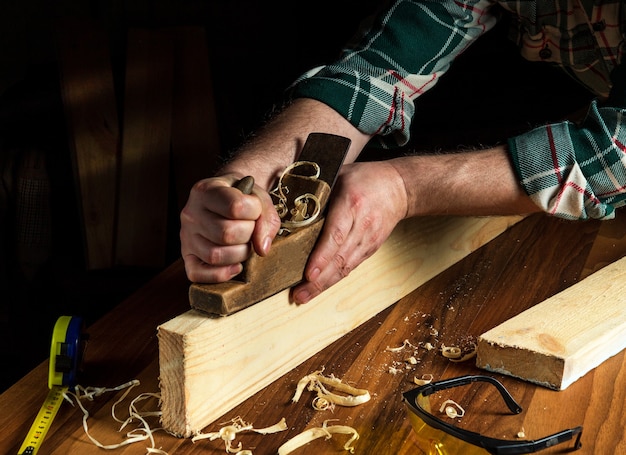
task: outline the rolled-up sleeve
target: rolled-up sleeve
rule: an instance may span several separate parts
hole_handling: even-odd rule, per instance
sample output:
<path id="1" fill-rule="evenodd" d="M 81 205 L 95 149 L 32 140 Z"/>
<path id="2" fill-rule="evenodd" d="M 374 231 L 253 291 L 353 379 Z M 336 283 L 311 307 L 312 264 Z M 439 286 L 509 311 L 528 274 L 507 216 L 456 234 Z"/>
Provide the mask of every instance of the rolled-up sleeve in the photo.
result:
<path id="1" fill-rule="evenodd" d="M 419 1 L 396 1 L 373 21 L 371 26 L 352 48 L 345 49 L 340 59 L 332 64 L 313 69 L 296 80 L 288 92 L 292 98 L 306 97 L 319 100 L 336 110 L 361 131 L 375 136 L 385 148 L 407 144 L 410 137 L 410 127 L 414 112 L 414 100 L 434 86 L 442 75 L 447 71 L 453 59 L 496 23 L 496 17 L 490 13 L 493 0 L 478 0 L 461 2 L 446 0 L 423 0 Z"/>
<path id="2" fill-rule="evenodd" d="M 597 100 L 592 103 L 584 120 L 579 124 L 565 122 L 546 125 L 509 139 L 508 143 L 515 167 L 523 187 L 537 205 L 549 214 L 568 219 L 613 219 L 615 208 L 626 205 L 626 67 L 623 62 L 611 73 L 613 85 L 608 100 L 600 105 Z"/>

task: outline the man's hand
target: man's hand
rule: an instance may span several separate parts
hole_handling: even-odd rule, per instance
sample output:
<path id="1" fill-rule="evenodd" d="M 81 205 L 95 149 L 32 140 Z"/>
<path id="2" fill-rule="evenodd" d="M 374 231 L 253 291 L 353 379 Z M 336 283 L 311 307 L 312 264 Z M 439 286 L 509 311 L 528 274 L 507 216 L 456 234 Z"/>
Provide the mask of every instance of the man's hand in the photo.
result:
<path id="1" fill-rule="evenodd" d="M 305 281 L 294 288 L 292 292 L 292 299 L 297 303 L 305 303 L 345 277 L 361 263 L 375 252 L 389 236 L 397 223 L 405 217 L 407 212 L 407 198 L 403 180 L 395 168 L 387 161 L 348 164 L 344 166 L 332 194 L 326 221 L 315 248 L 311 254 L 305 270 Z"/>
<path id="2" fill-rule="evenodd" d="M 206 179 L 196 183 L 192 189 L 188 200 L 180 215 L 181 223 L 180 237 L 181 243 L 181 251 L 187 276 L 193 282 L 212 283 L 227 281 L 241 272 L 242 264 L 249 256 L 252 248 L 261 256 L 266 255 L 280 226 L 280 220 L 268 193 L 259 187 L 255 187 L 252 194 L 246 195 L 232 186 L 239 178 L 232 174 L 224 176 Z"/>

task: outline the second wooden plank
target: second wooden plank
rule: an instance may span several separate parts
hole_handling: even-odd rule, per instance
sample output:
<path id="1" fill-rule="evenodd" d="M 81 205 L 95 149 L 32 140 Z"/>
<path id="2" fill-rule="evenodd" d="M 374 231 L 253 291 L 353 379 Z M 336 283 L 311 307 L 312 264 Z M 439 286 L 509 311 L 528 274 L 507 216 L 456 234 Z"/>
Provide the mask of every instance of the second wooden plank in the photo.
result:
<path id="1" fill-rule="evenodd" d="M 626 348 L 626 258 L 622 258 L 589 276 L 583 280 L 488 331 L 479 337 L 477 353 L 477 366 L 484 369 L 513 376 L 553 389 L 562 390 L 609 358 Z"/>

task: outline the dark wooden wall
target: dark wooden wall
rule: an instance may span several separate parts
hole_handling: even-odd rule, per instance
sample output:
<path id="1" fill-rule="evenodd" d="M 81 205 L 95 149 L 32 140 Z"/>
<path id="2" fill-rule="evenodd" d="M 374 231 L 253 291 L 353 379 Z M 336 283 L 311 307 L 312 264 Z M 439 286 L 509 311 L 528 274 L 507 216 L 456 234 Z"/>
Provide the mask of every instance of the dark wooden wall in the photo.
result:
<path id="1" fill-rule="evenodd" d="M 199 26 L 205 28 L 220 140 L 224 153 L 234 148 L 262 122 L 280 100 L 283 89 L 305 70 L 335 57 L 376 1 L 260 2 L 249 0 L 160 0 L 66 1 L 20 0 L 0 4 L 0 217 L 0 353 L 9 367 L 1 369 L 0 390 L 47 357 L 52 326 L 57 317 L 64 314 L 81 314 L 89 321 L 94 320 L 155 274 L 157 269 L 133 268 L 85 271 L 80 219 L 60 88 L 58 55 L 55 40 L 55 30 L 64 19 L 70 18 L 100 23 L 108 32 L 116 87 L 122 89 L 127 32 L 131 28 L 163 28 L 181 26 Z M 177 214 L 172 212 L 169 261 L 178 257 Z"/>

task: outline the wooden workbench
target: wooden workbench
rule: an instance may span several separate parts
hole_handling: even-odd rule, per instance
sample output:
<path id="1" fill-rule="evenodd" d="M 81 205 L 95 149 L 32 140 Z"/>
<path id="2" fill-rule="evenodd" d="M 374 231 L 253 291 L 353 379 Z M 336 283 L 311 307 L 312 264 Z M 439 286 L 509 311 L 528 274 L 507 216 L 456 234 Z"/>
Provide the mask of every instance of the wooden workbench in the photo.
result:
<path id="1" fill-rule="evenodd" d="M 393 352 L 385 348 L 401 346 L 405 341 L 452 345 L 464 343 L 531 306 L 568 287 L 594 271 L 626 254 L 626 212 L 618 212 L 617 221 L 568 222 L 539 215 L 529 216 L 509 230 L 287 374 L 228 413 L 219 421 L 226 422 L 237 415 L 261 429 L 285 418 L 288 425 L 287 431 L 270 435 L 243 432 L 238 439 L 256 455 L 275 454 L 280 445 L 303 430 L 333 419 L 329 424 L 351 425 L 361 434 L 356 446 L 356 454 L 413 454 L 420 453 L 401 400 L 401 392 L 413 388 L 412 378 L 431 373 L 436 379 L 487 372 L 477 369 L 471 361 L 453 364 L 435 351 L 422 350 L 416 365 L 404 361 L 409 351 Z M 626 359 L 621 351 L 563 391 L 553 391 L 514 378 L 491 374 L 501 380 L 525 410 L 519 415 L 510 415 L 491 389 L 464 389 L 449 396 L 467 409 L 460 425 L 495 437 L 514 439 L 521 430 L 527 439 L 535 439 L 575 425 L 584 425 L 581 454 L 626 453 Z M 155 327 L 188 309 L 187 283 L 182 264 L 178 262 L 89 328 L 82 385 L 112 387 L 137 378 L 142 384 L 130 394 L 158 391 L 158 349 Z M 15 454 L 46 395 L 48 362 L 43 363 L 0 396 L 0 454 Z M 299 378 L 323 367 L 326 374 L 332 374 L 357 387 L 369 390 L 373 399 L 359 406 L 320 412 L 311 408 L 311 395 L 307 391 L 298 403 L 290 402 Z M 100 454 L 104 452 L 91 443 L 83 431 L 81 411 L 63 403 L 39 454 Z M 105 444 L 119 443 L 118 424 L 111 419 L 111 406 L 119 394 L 108 394 L 86 404 L 92 415 L 89 420 L 91 434 Z M 222 441 L 179 439 L 161 432 L 155 434 L 156 445 L 171 454 L 225 454 Z M 319 439 L 295 453 L 338 454 L 345 439 L 337 437 L 330 440 Z M 145 454 L 148 442 L 134 444 L 110 453 Z M 559 453 L 572 445 L 565 444 L 541 453 Z M 219 430 L 218 423 L 208 426 L 206 432 Z"/>

